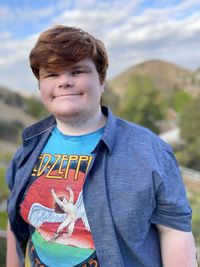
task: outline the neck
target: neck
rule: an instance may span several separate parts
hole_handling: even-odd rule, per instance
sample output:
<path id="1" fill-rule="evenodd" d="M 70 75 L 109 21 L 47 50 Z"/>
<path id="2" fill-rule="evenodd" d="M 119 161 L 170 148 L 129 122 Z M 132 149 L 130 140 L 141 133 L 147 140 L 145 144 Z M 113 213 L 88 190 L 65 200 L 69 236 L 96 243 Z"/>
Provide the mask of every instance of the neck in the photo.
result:
<path id="1" fill-rule="evenodd" d="M 56 118 L 57 126 L 60 131 L 64 134 L 69 135 L 81 135 L 90 133 L 95 131 L 103 127 L 106 123 L 107 118 L 103 114 L 100 108 L 94 115 L 87 118 L 88 119 L 76 120 L 61 119 Z"/>

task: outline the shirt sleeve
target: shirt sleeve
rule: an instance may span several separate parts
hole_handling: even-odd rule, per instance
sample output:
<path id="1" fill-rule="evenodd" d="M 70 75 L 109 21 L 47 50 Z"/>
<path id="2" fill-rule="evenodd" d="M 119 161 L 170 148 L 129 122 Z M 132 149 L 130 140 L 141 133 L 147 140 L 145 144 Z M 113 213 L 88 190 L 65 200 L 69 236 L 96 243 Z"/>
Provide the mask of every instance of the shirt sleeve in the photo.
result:
<path id="1" fill-rule="evenodd" d="M 192 211 L 190 207 L 189 203 L 187 199 L 185 188 L 176 159 L 170 146 L 166 144 L 162 150 L 161 162 L 161 166 L 158 174 L 161 181 L 155 195 L 156 205 L 153 213 L 151 217 L 151 222 L 155 224 L 159 224 L 182 231 L 191 232 L 191 223 Z"/>

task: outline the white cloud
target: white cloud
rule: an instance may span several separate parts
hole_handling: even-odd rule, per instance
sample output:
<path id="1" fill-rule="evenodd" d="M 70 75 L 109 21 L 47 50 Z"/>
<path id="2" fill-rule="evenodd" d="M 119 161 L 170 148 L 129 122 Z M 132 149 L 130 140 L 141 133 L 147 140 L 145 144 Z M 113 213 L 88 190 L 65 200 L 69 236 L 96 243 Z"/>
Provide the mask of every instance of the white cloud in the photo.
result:
<path id="1" fill-rule="evenodd" d="M 133 11 L 141 1 L 126 1 L 125 5 L 123 1 L 94 1 L 88 0 L 86 5 L 84 1 L 74 1 L 75 6 L 73 10 L 69 9 L 64 10 L 62 14 L 52 19 L 52 24 L 65 24 L 71 26 L 77 25 L 99 36 L 103 35 L 108 32 L 113 28 L 124 23 L 128 16 L 130 16 Z"/>
<path id="2" fill-rule="evenodd" d="M 186 0 L 188 1 L 183 1 L 178 5 L 173 8 L 171 8 L 175 11 L 188 11 L 190 8 L 198 10 L 196 9 L 200 7 L 200 1 L 198 0 Z"/>
<path id="3" fill-rule="evenodd" d="M 5 39 L 2 48 L 1 46 L 0 63 L 0 67 L 4 68 L 2 67 L 8 66 L 11 64 L 17 63 L 17 61 L 28 58 L 28 56 L 29 52 L 36 40 L 36 35 L 31 35 L 33 36 L 30 36 L 21 40 L 17 39 L 13 39 L 9 37 L 6 41 Z"/>
<path id="4" fill-rule="evenodd" d="M 14 15 L 11 9 L 5 6 L 0 6 L 0 21 L 3 22 L 10 20 L 12 20 L 14 17 Z"/>
<path id="5" fill-rule="evenodd" d="M 1 32 L 0 33 L 0 41 L 3 42 L 5 40 L 11 39 L 12 37 L 12 33 L 8 31 L 3 31 Z"/>
<path id="6" fill-rule="evenodd" d="M 126 2 L 119 0 L 112 1 L 90 0 L 83 1 L 79 0 L 70 1 L 60 0 L 55 7 L 49 6 L 39 10 L 27 10 L 26 14 L 22 15 L 21 21 L 26 21 L 30 15 L 38 22 L 45 16 L 46 20 L 42 25 L 38 26 L 37 30 L 47 28 L 54 24 L 63 24 L 71 26 L 79 26 L 93 34 L 98 38 L 102 39 L 106 45 L 110 59 L 110 64 L 109 77 L 113 76 L 130 66 L 144 60 L 155 58 L 165 59 L 189 68 L 197 68 L 200 64 L 199 51 L 200 21 L 200 0 L 183 0 L 179 5 L 171 6 L 173 1 L 169 1 L 167 8 L 151 8 L 141 9 L 140 4 L 144 1 L 140 0 L 135 1 L 127 0 Z M 31 88 L 35 87 L 35 80 L 31 77 L 31 73 L 28 66 L 28 55 L 39 33 L 20 39 L 14 38 L 11 31 L 1 30 L 0 39 L 3 43 L 0 52 L 0 81 L 9 84 L 10 77 L 5 73 L 12 68 L 15 70 L 15 75 L 16 87 Z M 11 19 L 21 12 L 16 8 L 13 14 L 10 9 L 0 8 L 1 20 L 5 22 L 7 13 L 7 19 Z M 58 13 L 59 10 L 59 15 L 51 15 Z M 23 73 L 30 73 L 24 76 Z"/>
<path id="7" fill-rule="evenodd" d="M 37 20 L 43 20 L 46 18 L 52 16 L 55 11 L 55 7 L 53 6 L 48 6 L 44 8 L 40 8 L 34 9 L 29 6 L 21 7 L 16 7 L 0 6 L 0 20 L 5 26 L 7 22 L 8 23 L 14 23 L 18 25 L 22 23 L 28 22 L 29 23 L 34 22 L 32 23 L 36 23 L 40 22 Z"/>
<path id="8" fill-rule="evenodd" d="M 16 16 L 19 16 L 19 19 L 22 21 L 32 20 L 43 19 L 50 16 L 54 13 L 54 7 L 52 6 L 47 6 L 46 8 L 34 9 L 28 7 L 21 9 L 23 8 L 16 8 L 14 11 Z"/>

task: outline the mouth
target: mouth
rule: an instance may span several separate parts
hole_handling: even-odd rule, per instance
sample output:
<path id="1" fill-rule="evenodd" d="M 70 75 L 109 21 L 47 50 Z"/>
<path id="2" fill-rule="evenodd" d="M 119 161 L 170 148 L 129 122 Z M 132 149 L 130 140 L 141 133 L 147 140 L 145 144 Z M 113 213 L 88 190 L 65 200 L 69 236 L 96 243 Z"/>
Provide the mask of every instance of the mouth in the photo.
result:
<path id="1" fill-rule="evenodd" d="M 62 98 L 67 97 L 65 98 L 70 97 L 80 96 L 83 94 L 79 93 L 69 93 L 67 94 L 57 95 L 52 98 L 61 98 L 64 97 Z"/>

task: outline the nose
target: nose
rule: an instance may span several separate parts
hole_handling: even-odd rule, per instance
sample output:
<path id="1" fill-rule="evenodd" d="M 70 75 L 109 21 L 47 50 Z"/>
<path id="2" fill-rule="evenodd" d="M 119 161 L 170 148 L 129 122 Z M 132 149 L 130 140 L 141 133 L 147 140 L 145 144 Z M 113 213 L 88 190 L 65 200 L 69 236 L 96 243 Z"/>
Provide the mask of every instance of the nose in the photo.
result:
<path id="1" fill-rule="evenodd" d="M 74 82 L 73 77 L 71 77 L 68 73 L 65 73 L 61 74 L 59 78 L 60 78 L 59 80 L 58 87 L 61 88 L 67 88 L 72 87 L 74 86 Z"/>

